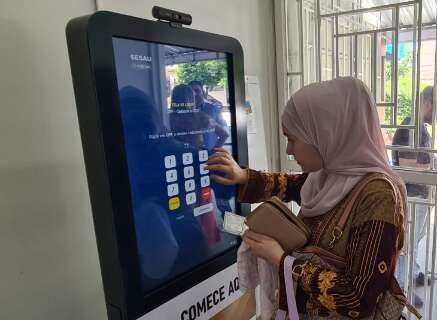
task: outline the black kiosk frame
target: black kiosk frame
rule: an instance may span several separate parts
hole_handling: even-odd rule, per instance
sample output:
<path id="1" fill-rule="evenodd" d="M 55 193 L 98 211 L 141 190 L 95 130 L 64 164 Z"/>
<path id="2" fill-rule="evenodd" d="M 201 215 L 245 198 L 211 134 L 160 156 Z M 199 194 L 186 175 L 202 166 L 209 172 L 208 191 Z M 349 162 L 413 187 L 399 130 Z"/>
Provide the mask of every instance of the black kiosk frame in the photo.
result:
<path id="1" fill-rule="evenodd" d="M 146 20 L 109 12 L 100 11 L 94 14 L 73 19 L 68 24 L 66 30 L 69 54 L 90 196 L 108 315 L 109 319 L 136 319 L 188 289 L 201 282 L 235 262 L 238 244 L 204 264 L 200 265 L 163 286 L 145 295 L 140 289 L 138 261 L 126 158 L 116 76 L 112 38 L 118 37 L 227 53 L 229 92 L 229 100 L 232 113 L 234 156 L 242 166 L 248 164 L 246 129 L 244 103 L 244 68 L 242 47 L 238 41 L 229 37 L 183 28 L 176 28 L 166 23 Z M 249 210 L 248 205 L 237 204 L 236 211 L 244 216 Z"/>

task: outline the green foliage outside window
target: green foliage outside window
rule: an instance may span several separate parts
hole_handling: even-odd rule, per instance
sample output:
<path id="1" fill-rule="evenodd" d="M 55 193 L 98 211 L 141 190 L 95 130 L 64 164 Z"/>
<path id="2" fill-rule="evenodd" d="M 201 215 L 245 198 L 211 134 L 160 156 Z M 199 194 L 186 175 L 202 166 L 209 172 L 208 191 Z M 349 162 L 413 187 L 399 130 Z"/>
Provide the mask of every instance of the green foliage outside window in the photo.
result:
<path id="1" fill-rule="evenodd" d="M 413 66 L 413 53 L 411 49 L 406 52 L 404 57 L 398 62 L 398 96 L 397 100 L 398 104 L 397 111 L 397 123 L 398 125 L 402 123 L 406 117 L 412 116 L 412 112 L 414 109 L 414 98 L 412 91 L 413 82 L 414 78 L 412 64 Z M 391 99 L 392 64 L 392 60 L 387 59 L 385 65 L 385 82 L 384 86 L 385 96 L 385 101 L 390 101 L 395 99 Z M 392 114 L 392 109 L 389 107 L 385 109 L 385 122 L 389 124 Z M 427 85 L 421 82 L 420 86 L 420 90 L 423 90 Z M 396 129 L 386 129 L 387 133 L 393 133 Z"/>
<path id="2" fill-rule="evenodd" d="M 194 80 L 202 82 L 206 87 L 207 92 L 214 88 L 225 88 L 226 84 L 227 75 L 226 60 L 214 60 L 212 61 L 203 61 L 192 63 L 188 63 L 180 64 L 176 66 L 175 78 L 177 85 L 182 84 L 188 84 L 189 82 Z"/>

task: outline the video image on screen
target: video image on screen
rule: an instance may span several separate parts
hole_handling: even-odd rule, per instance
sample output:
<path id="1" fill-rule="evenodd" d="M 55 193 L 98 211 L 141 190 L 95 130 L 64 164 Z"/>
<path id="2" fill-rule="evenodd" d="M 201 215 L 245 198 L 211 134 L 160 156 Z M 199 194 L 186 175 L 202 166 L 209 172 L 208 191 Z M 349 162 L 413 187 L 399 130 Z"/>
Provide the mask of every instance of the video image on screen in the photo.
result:
<path id="1" fill-rule="evenodd" d="M 231 248 L 237 244 L 237 238 L 221 231 L 224 211 L 235 211 L 236 187 L 219 185 L 211 181 L 209 172 L 205 169 L 206 161 L 216 147 L 223 147 L 232 153 L 233 149 L 231 111 L 229 100 L 227 55 L 223 53 L 113 37 L 113 44 L 117 79 L 135 226 L 142 288 L 146 293 L 162 285 Z"/>

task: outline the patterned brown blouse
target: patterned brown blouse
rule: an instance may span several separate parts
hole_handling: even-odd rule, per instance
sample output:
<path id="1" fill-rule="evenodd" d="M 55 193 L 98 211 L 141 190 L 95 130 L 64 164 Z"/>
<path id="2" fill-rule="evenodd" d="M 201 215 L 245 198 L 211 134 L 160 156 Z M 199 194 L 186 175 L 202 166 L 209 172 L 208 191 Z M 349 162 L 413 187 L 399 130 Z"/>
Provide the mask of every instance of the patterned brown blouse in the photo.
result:
<path id="1" fill-rule="evenodd" d="M 391 185 L 383 180 L 373 180 L 365 185 L 356 200 L 342 235 L 333 248 L 329 249 L 328 245 L 331 239 L 332 231 L 337 224 L 341 216 L 348 198 L 354 190 L 329 212 L 319 217 L 302 218 L 312 231 L 309 245 L 316 245 L 346 259 L 346 268 L 340 272 L 327 269 L 307 261 L 295 260 L 294 265 L 304 265 L 302 274 L 298 281 L 298 287 L 296 296 L 299 313 L 315 316 L 335 318 L 339 315 L 352 318 L 361 318 L 372 315 L 378 300 L 389 287 L 394 276 L 397 255 L 402 244 L 403 230 L 403 218 L 395 208 L 396 196 Z M 256 203 L 275 195 L 279 197 L 286 202 L 293 200 L 300 204 L 300 190 L 307 177 L 306 174 L 297 175 L 275 174 L 260 172 L 249 169 L 249 180 L 246 185 L 240 186 L 239 195 L 239 202 Z M 283 275 L 283 267 L 282 262 L 279 273 L 280 280 L 293 275 Z M 286 306 L 285 297 L 283 292 L 280 296 L 280 305 Z"/>

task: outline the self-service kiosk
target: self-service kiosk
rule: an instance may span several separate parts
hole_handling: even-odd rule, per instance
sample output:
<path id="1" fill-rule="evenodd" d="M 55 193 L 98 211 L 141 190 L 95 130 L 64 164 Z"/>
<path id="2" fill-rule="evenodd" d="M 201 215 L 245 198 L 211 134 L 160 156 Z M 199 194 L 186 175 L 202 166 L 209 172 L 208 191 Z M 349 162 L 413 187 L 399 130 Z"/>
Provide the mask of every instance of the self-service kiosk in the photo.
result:
<path id="1" fill-rule="evenodd" d="M 205 167 L 208 158 L 216 147 L 227 148 L 241 165 L 248 165 L 244 101 L 243 51 L 238 41 L 229 37 L 183 28 L 172 23 L 156 22 L 104 11 L 69 21 L 66 32 L 90 196 L 106 301 L 109 319 L 137 319 L 146 313 L 224 269 L 235 262 L 239 238 L 221 231 L 224 212 L 229 211 L 245 215 L 249 207 L 236 203 L 237 191 L 235 186 L 225 186 L 214 183 Z"/>

